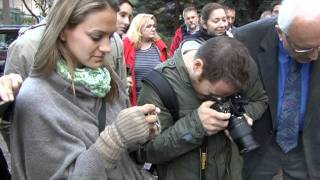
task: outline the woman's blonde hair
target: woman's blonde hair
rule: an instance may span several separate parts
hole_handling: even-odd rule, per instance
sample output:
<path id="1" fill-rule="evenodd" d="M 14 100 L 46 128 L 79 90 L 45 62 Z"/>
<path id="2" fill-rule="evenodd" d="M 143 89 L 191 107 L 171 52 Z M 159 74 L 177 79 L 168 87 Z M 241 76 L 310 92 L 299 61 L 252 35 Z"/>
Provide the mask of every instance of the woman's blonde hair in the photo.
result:
<path id="1" fill-rule="evenodd" d="M 140 48 L 142 43 L 142 32 L 141 32 L 143 27 L 152 20 L 155 22 L 155 26 L 157 23 L 155 16 L 151 14 L 139 13 L 141 14 L 137 14 L 133 19 L 127 32 L 127 37 L 133 42 L 135 47 L 138 48 Z M 155 38 L 154 36 L 153 41 L 160 39 L 160 36 L 156 33 Z"/>
<path id="2" fill-rule="evenodd" d="M 38 51 L 36 52 L 34 65 L 32 70 L 39 75 L 46 76 L 53 72 L 56 66 L 58 60 L 62 57 L 66 60 L 68 65 L 72 74 L 76 66 L 77 62 L 75 62 L 67 55 L 66 50 L 60 37 L 61 32 L 66 28 L 72 28 L 76 26 L 84 21 L 88 14 L 99 11 L 104 10 L 107 8 L 116 12 L 119 10 L 117 2 L 113 0 L 58 0 L 53 6 L 49 13 L 45 30 L 39 45 Z M 118 95 L 118 86 L 113 77 L 115 75 L 111 72 L 111 84 L 112 88 L 108 95 L 108 100 L 111 95 L 111 100 Z"/>

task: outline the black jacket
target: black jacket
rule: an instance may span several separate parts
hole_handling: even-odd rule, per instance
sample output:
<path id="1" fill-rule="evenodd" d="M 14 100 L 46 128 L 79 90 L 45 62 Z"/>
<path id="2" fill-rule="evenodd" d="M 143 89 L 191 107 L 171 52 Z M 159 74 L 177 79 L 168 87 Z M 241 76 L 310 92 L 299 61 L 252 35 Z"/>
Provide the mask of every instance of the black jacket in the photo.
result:
<path id="1" fill-rule="evenodd" d="M 253 128 L 256 139 L 261 143 L 262 147 L 257 151 L 246 154 L 244 161 L 244 175 L 245 179 L 253 172 L 266 148 L 269 144 L 271 139 L 275 137 L 275 121 L 277 112 L 278 98 L 278 85 L 277 81 L 278 77 L 278 45 L 279 39 L 275 27 L 276 23 L 276 19 L 265 19 L 248 24 L 239 28 L 235 31 L 234 36 L 246 45 L 255 61 L 259 69 L 261 78 L 265 89 L 269 98 L 269 107 L 262 118 L 259 120 L 255 121 Z M 319 59 L 317 61 L 313 61 L 311 65 L 311 71 L 309 83 L 309 88 L 307 106 L 307 110 L 304 119 L 304 127 L 302 135 L 303 141 L 303 146 L 308 172 L 310 179 L 320 179 L 320 157 L 318 154 L 320 151 L 320 135 L 319 131 L 320 123 L 320 91 L 320 62 Z"/>

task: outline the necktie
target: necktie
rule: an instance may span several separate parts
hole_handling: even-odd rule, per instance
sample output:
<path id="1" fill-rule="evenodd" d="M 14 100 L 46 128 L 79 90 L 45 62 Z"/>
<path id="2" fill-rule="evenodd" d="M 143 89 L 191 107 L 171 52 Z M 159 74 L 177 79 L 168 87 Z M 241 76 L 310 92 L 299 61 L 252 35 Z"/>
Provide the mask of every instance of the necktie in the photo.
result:
<path id="1" fill-rule="evenodd" d="M 297 146 L 299 131 L 299 123 L 301 88 L 301 77 L 300 73 L 301 65 L 294 60 L 293 61 L 289 69 L 289 71 L 285 85 L 285 90 L 282 105 L 282 110 L 279 117 L 277 134 L 276 139 L 277 142 L 283 151 L 285 153 L 286 153 L 293 149 Z"/>

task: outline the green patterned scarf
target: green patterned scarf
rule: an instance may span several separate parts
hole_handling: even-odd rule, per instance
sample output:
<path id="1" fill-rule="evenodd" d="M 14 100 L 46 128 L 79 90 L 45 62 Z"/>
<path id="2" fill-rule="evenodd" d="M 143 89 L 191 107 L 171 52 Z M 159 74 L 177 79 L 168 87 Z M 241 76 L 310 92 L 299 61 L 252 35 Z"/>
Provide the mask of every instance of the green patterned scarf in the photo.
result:
<path id="1" fill-rule="evenodd" d="M 57 73 L 61 75 L 64 79 L 72 82 L 72 81 L 76 84 L 81 84 L 85 86 L 87 88 L 95 95 L 99 97 L 105 97 L 111 88 L 111 79 L 109 71 L 104 67 L 102 68 L 94 69 L 86 67 L 84 68 L 76 68 L 74 71 L 74 77 L 72 77 L 69 71 L 69 69 L 65 61 L 66 60 L 59 60 L 57 64 Z"/>

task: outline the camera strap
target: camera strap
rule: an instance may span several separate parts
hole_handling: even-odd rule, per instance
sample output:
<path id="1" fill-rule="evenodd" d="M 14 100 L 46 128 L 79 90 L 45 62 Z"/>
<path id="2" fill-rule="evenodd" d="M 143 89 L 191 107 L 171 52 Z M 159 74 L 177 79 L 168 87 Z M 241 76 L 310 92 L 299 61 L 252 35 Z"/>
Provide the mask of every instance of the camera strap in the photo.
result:
<path id="1" fill-rule="evenodd" d="M 106 123 L 106 105 L 104 100 L 103 98 L 102 103 L 101 108 L 100 108 L 98 116 L 98 120 L 99 124 L 98 125 L 99 133 L 100 133 L 105 129 Z"/>
<path id="2" fill-rule="evenodd" d="M 208 163 L 208 153 L 207 149 L 208 143 L 208 138 L 206 135 L 203 140 L 203 142 L 200 149 L 200 180 L 205 180 L 205 179 L 206 171 L 205 173 Z"/>

